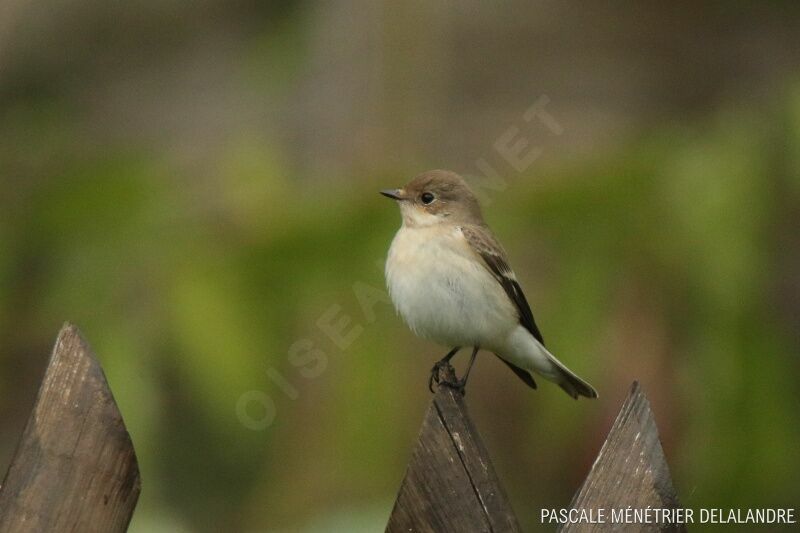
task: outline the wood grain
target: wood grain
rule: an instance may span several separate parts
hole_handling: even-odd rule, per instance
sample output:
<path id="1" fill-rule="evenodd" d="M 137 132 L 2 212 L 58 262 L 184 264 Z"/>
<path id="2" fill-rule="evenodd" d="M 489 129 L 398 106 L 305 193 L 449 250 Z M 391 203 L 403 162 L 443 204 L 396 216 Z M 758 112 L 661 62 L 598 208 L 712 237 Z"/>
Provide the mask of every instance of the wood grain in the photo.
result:
<path id="1" fill-rule="evenodd" d="M 468 414 L 462 393 L 446 386 L 440 386 L 427 411 L 391 516 L 386 531 L 391 533 L 428 532 L 519 532 L 520 528 L 496 476 L 487 451 Z M 455 381 L 455 376 L 452 367 L 440 370 L 440 380 Z"/>
<path id="2" fill-rule="evenodd" d="M 603 531 L 686 531 L 682 524 L 635 523 L 610 523 L 611 509 L 624 509 L 629 506 L 633 509 L 676 509 L 680 507 L 660 441 L 655 421 L 649 403 L 638 382 L 634 382 L 630 392 L 590 472 L 580 490 L 573 500 L 570 508 L 590 510 L 605 509 L 607 524 L 566 524 L 559 530 L 568 533 Z"/>
<path id="3" fill-rule="evenodd" d="M 140 492 L 140 477 L 134 448 L 101 367 L 75 326 L 66 324 L 59 334 L 33 409 L 0 490 L 0 532 L 126 532 Z"/>

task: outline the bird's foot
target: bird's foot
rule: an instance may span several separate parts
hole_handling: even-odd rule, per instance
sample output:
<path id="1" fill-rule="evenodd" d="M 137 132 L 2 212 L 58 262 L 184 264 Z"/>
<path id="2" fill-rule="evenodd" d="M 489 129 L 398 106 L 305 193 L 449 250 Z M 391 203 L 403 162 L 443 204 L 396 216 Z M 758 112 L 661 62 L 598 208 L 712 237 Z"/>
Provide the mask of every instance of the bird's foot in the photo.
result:
<path id="1" fill-rule="evenodd" d="M 457 379 L 453 381 L 445 379 L 443 379 L 437 382 L 439 386 L 445 386 L 450 388 L 458 392 L 463 396 L 465 393 L 466 379 Z"/>
<path id="2" fill-rule="evenodd" d="M 443 359 L 436 362 L 431 369 L 430 373 L 429 382 L 429 389 L 432 394 L 434 391 L 433 387 L 434 381 L 438 386 L 440 383 L 440 369 L 444 368 L 449 365 L 449 361 Z"/>
<path id="3" fill-rule="evenodd" d="M 434 381 L 437 386 L 446 386 L 458 391 L 463 395 L 465 391 L 466 380 L 462 379 L 456 379 L 454 370 L 449 361 L 443 359 L 435 363 L 431 369 L 429 380 L 429 389 L 432 393 L 435 392 L 433 387 Z"/>

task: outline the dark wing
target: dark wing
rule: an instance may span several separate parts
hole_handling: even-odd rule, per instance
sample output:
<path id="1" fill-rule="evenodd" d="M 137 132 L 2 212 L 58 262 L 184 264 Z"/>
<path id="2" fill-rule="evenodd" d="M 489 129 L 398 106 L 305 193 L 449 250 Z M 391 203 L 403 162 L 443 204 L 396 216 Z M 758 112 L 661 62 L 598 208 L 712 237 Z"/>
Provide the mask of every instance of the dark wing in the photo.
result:
<path id="1" fill-rule="evenodd" d="M 533 389 L 537 389 L 537 385 L 532 376 L 530 372 L 520 368 L 513 364 L 498 356 L 499 359 L 503 362 L 526 384 Z"/>
<path id="2" fill-rule="evenodd" d="M 526 329 L 544 346 L 544 339 L 536 324 L 530 307 L 513 271 L 508 264 L 505 253 L 488 228 L 481 226 L 463 226 L 461 229 L 470 246 L 483 261 L 488 269 L 501 285 L 508 296 L 518 310 L 520 323 Z"/>
<path id="3" fill-rule="evenodd" d="M 507 261 L 504 251 L 488 229 L 482 226 L 462 226 L 461 230 L 472 250 L 480 257 L 487 268 L 498 281 L 518 311 L 520 324 L 532 334 L 544 346 L 543 338 L 534 320 L 531 309 L 519 284 Z M 500 358 L 517 376 L 531 388 L 536 390 L 537 386 L 530 372 L 518 367 L 504 359 Z"/>

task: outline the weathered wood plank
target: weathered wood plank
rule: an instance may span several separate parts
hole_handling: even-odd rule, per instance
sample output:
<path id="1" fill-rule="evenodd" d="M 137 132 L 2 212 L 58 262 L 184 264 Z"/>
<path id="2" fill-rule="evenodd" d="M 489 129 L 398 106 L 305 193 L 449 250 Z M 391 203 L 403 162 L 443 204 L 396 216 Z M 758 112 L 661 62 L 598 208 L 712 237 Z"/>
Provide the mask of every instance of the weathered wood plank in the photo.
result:
<path id="1" fill-rule="evenodd" d="M 566 524 L 559 530 L 566 533 L 604 531 L 685 531 L 683 524 L 610 523 L 611 509 L 624 509 L 629 506 L 633 509 L 676 509 L 680 507 L 660 441 L 655 421 L 649 403 L 638 382 L 634 382 L 630 392 L 590 472 L 571 505 L 572 509 L 606 509 L 606 524 Z"/>
<path id="2" fill-rule="evenodd" d="M 449 387 L 441 386 L 430 404 L 386 530 L 391 533 L 459 531 L 457 532 L 519 532 L 520 528 L 496 476 L 487 451 L 467 412 L 463 396 Z M 452 367 L 441 370 L 441 380 L 455 380 Z"/>
<path id="3" fill-rule="evenodd" d="M 140 492 L 140 477 L 134 448 L 100 366 L 75 326 L 66 324 L 59 334 L 33 409 L 0 490 L 0 532 L 126 532 Z"/>

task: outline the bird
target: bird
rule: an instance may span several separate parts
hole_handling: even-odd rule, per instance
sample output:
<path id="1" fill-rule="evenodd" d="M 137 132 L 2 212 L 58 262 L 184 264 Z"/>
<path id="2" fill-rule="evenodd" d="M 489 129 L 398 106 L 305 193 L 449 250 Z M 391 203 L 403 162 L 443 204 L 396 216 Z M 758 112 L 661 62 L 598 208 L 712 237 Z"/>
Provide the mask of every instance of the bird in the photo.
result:
<path id="1" fill-rule="evenodd" d="M 478 352 L 482 349 L 495 353 L 529 388 L 537 389 L 535 374 L 555 383 L 572 397 L 597 398 L 598 392 L 548 351 L 524 293 L 507 259 L 507 254 L 484 220 L 478 199 L 462 177 L 448 170 L 431 170 L 418 175 L 402 188 L 379 191 L 399 205 L 403 223 L 391 243 L 385 266 L 385 276 L 390 297 L 397 312 L 416 335 L 452 349 L 432 367 L 429 388 L 433 389 L 433 381 L 439 382 L 439 369 L 447 365 L 462 347 L 472 347 L 472 354 L 464 376 L 454 382 L 443 382 L 465 393 L 466 383 Z"/>

